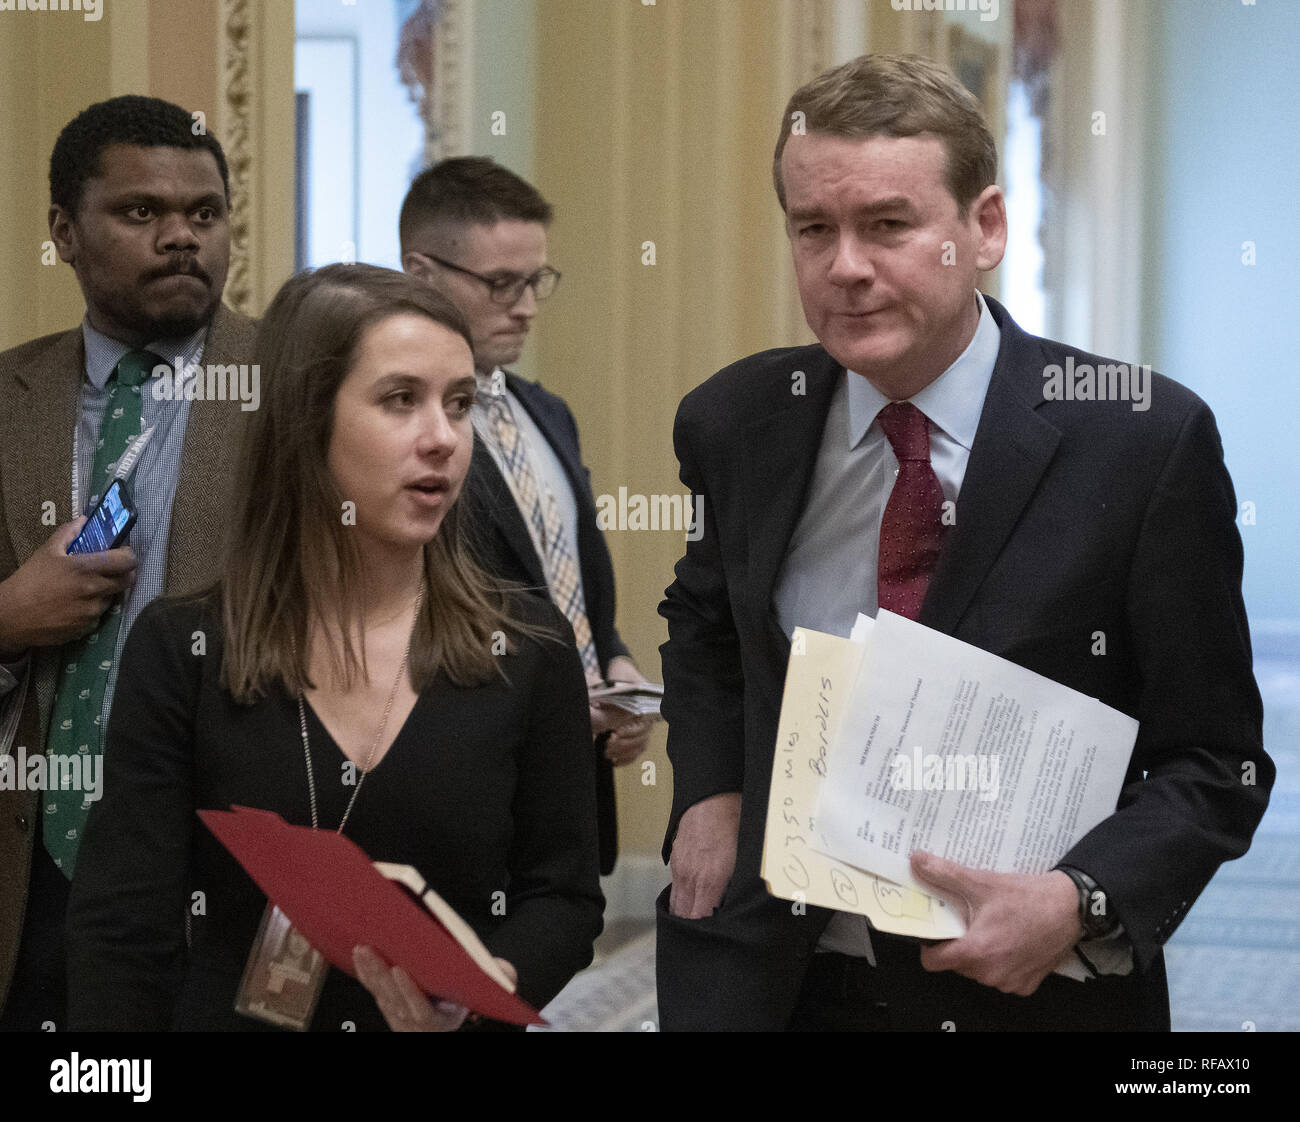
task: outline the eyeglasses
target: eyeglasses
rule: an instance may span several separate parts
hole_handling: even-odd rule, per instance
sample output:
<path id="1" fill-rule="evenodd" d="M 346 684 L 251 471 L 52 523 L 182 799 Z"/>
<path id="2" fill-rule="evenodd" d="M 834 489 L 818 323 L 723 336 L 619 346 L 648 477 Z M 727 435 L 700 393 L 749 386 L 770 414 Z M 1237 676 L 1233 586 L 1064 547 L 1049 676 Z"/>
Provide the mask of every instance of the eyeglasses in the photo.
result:
<path id="1" fill-rule="evenodd" d="M 525 287 L 531 287 L 537 301 L 545 300 L 554 292 L 561 278 L 560 272 L 548 266 L 544 266 L 530 276 L 524 277 L 513 275 L 502 277 L 488 277 L 431 254 L 420 254 L 439 265 L 471 277 L 487 285 L 491 299 L 498 304 L 513 305 L 522 297 Z"/>

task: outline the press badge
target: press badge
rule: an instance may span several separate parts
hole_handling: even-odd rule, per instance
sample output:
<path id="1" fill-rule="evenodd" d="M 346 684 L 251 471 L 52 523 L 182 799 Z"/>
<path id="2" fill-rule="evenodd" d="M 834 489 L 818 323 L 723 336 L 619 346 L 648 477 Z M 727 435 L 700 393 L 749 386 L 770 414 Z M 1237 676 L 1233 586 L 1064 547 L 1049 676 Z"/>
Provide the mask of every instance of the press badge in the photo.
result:
<path id="1" fill-rule="evenodd" d="M 293 926 L 282 910 L 268 902 L 248 959 L 236 998 L 235 1009 L 238 1013 L 297 1031 L 306 1031 L 313 1017 L 329 968 L 328 962 Z"/>

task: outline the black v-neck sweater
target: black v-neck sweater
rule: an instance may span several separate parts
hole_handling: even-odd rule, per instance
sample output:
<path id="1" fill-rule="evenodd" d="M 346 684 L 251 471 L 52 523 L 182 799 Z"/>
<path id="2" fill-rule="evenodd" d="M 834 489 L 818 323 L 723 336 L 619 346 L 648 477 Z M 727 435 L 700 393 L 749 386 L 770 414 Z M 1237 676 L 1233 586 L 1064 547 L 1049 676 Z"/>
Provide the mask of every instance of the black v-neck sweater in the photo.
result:
<path id="1" fill-rule="evenodd" d="M 292 825 L 312 824 L 297 701 L 282 690 L 251 706 L 238 705 L 220 685 L 221 627 L 217 601 L 158 600 L 139 616 L 125 646 L 106 747 L 103 798 L 92 808 L 78 860 L 69 907 L 69 1027 L 75 1030 L 253 1030 L 270 1027 L 234 1012 L 235 994 L 267 898 L 196 816 L 196 811 L 241 805 L 273 810 Z M 521 595 L 510 602 L 516 618 L 554 630 L 558 640 L 520 640 L 502 662 L 508 676 L 475 688 L 458 688 L 441 676 L 421 694 L 388 752 L 365 780 L 344 832 L 373 859 L 414 865 L 496 954 L 517 966 L 520 996 L 540 1008 L 590 959 L 603 908 L 598 879 L 593 756 L 584 677 L 568 624 L 549 601 Z M 346 759 L 309 706 L 307 719 L 320 829 L 336 829 L 352 793 Z M 341 971 L 332 968 L 311 1026 L 315 1032 L 387 1027 L 370 993 Z"/>

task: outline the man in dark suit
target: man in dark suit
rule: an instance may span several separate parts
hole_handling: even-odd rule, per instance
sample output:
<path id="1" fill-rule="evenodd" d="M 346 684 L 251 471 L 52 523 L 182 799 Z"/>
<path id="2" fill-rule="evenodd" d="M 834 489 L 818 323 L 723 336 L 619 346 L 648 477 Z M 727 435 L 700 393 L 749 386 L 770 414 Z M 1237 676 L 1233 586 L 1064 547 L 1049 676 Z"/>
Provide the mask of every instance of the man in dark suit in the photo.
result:
<path id="1" fill-rule="evenodd" d="M 0 800 L 0 1004 L 3 1029 L 65 1028 L 63 918 L 83 818 L 99 793 L 28 789 L 33 761 L 44 754 L 52 776 L 56 757 L 99 756 L 122 644 L 133 620 L 152 598 L 194 590 L 215 577 L 229 484 L 245 415 L 256 403 L 256 377 L 227 364 L 248 364 L 254 324 L 220 304 L 229 261 L 228 187 L 225 157 L 214 136 L 193 133 L 190 113 L 156 98 L 126 96 L 89 107 L 63 129 L 51 155 L 49 229 L 61 258 L 73 266 L 87 306 L 82 326 L 23 344 L 0 355 L 0 747 L 14 756 Z M 69 556 L 65 553 L 114 467 L 103 443 L 115 432 L 126 438 L 151 426 L 154 431 L 131 477 L 138 517 L 128 545 L 96 554 Z M 150 378 L 158 363 L 185 371 L 200 361 L 220 377 L 186 376 L 177 395 L 177 377 Z M 71 691 L 68 665 L 101 665 L 106 671 Z"/>
<path id="2" fill-rule="evenodd" d="M 660 609 L 670 625 L 663 661 L 675 801 L 665 843 L 674 883 L 658 900 L 658 981 L 662 1028 L 839 1029 L 1168 1029 L 1168 1000 L 1161 948 L 1222 861 L 1241 856 L 1264 809 L 1275 770 L 1261 747 L 1261 715 L 1240 588 L 1242 557 L 1233 492 L 1210 410 L 1179 384 L 1025 334 L 975 280 L 1001 260 L 1007 229 L 993 143 L 976 101 L 942 69 L 919 58 L 864 57 L 824 74 L 796 93 L 788 105 L 773 167 L 806 317 L 821 345 L 757 354 L 722 371 L 683 399 L 674 430 L 683 483 L 705 498 L 704 535 L 689 545 Z M 1042 875 L 1000 875 L 917 853 L 913 875 L 967 904 L 968 934 L 930 947 L 869 929 L 864 918 L 794 905 L 768 895 L 758 874 L 782 685 L 794 625 L 847 634 L 856 614 L 884 606 L 1073 687 L 1137 718 L 1142 726 L 1116 810 Z M 1052 973 L 1082 944 L 1108 943 L 1112 964 L 1084 983 Z M 1061 390 L 1085 370 L 1116 369 L 1084 394 Z"/>
<path id="3" fill-rule="evenodd" d="M 615 588 L 611 559 L 598 524 L 589 473 L 581 461 L 578 428 L 564 400 L 504 369 L 519 357 L 538 306 L 557 286 L 560 274 L 547 265 L 547 232 L 553 209 L 529 183 L 485 157 L 447 159 L 421 173 L 411 185 L 400 214 L 403 269 L 435 285 L 455 302 L 468 321 L 473 339 L 480 398 L 474 407 L 475 451 L 464 492 L 480 557 L 491 572 L 549 595 L 570 619 L 590 680 L 643 681 L 615 627 Z M 653 721 L 594 704 L 591 709 L 595 746 L 602 875 L 612 872 L 618 850 L 612 767 L 629 764 L 645 748 Z"/>

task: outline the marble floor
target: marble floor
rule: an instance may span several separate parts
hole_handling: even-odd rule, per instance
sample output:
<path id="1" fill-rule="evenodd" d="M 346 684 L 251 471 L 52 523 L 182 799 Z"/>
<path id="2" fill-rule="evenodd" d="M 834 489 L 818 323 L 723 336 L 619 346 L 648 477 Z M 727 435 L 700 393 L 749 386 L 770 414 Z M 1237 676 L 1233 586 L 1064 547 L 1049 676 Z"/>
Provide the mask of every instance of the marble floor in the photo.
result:
<path id="1" fill-rule="evenodd" d="M 1279 769 L 1270 804 L 1246 856 L 1222 866 L 1165 948 L 1170 983 L 1172 1024 L 1175 1030 L 1300 1031 L 1300 659 L 1257 656 L 1256 677 L 1265 703 L 1264 744 Z M 1256 647 L 1269 648 L 1266 639 Z"/>

